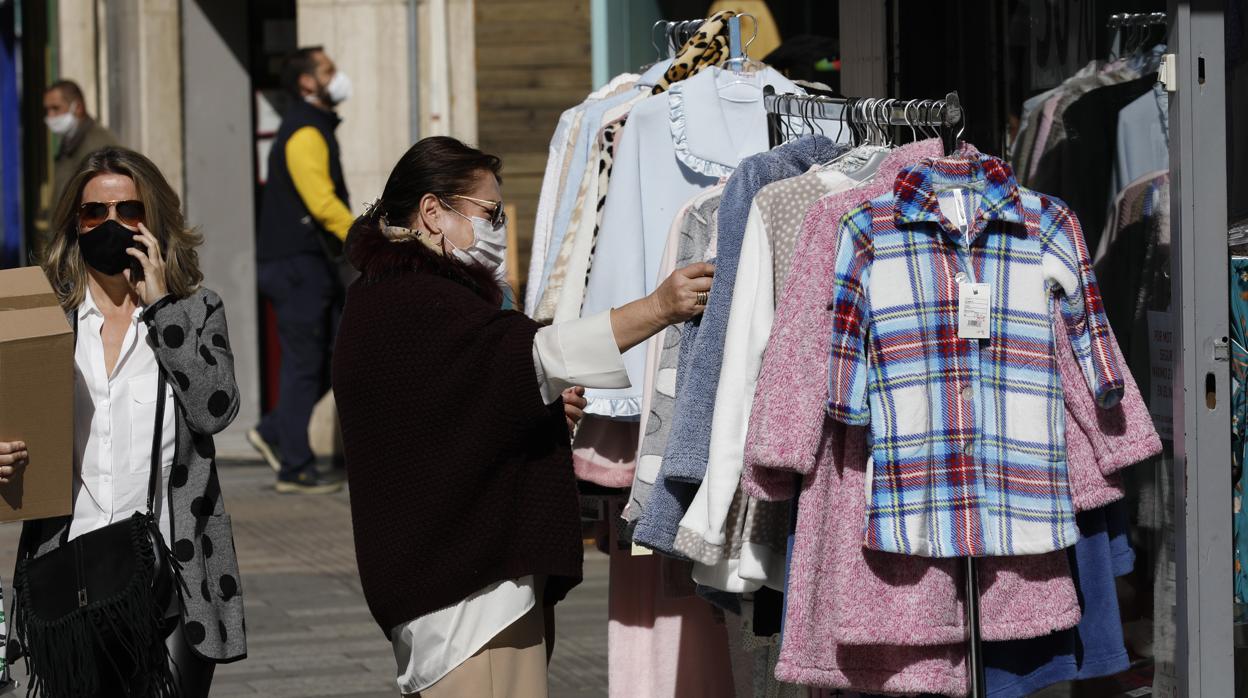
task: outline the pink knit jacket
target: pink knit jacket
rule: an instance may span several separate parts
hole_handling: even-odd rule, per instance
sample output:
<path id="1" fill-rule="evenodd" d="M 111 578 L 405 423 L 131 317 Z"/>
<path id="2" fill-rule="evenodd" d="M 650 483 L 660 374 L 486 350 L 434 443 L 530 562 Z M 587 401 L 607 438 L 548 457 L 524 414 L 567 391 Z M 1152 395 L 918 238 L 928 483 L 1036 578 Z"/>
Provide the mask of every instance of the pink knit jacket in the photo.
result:
<path id="1" fill-rule="evenodd" d="M 826 309 L 831 293 L 833 252 L 841 215 L 862 201 L 889 191 L 896 173 L 910 162 L 942 154 L 935 140 L 905 146 L 889 156 L 870 185 L 820 200 L 808 213 L 763 362 L 747 437 L 744 485 L 749 494 L 768 500 L 792 495 L 793 472 L 805 474 L 799 501 L 799 514 L 788 593 L 785 635 L 777 677 L 787 682 L 864 691 L 966 693 L 960 562 L 869 551 L 862 547 L 867 462 L 866 431 L 824 419 L 830 315 Z M 1123 496 L 1113 472 L 1160 451 L 1160 444 L 1134 381 L 1129 378 L 1123 403 L 1114 411 L 1098 411 L 1082 380 L 1064 332 L 1058 332 L 1059 363 L 1066 387 L 1068 455 L 1075 502 L 1078 509 L 1099 507 Z M 1034 637 L 1074 626 L 1081 615 L 1065 552 L 1060 551 L 1044 555 L 983 559 L 980 564 L 982 635 L 989 641 Z"/>

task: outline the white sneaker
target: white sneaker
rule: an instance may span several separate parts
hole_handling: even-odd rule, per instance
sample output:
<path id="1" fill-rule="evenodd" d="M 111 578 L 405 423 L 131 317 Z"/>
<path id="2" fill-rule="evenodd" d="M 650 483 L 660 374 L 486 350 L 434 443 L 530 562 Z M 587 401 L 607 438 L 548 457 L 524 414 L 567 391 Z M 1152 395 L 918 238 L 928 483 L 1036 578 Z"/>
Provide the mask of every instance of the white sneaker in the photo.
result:
<path id="1" fill-rule="evenodd" d="M 257 429 L 253 428 L 247 432 L 247 440 L 257 451 L 272 469 L 275 473 L 281 471 L 281 462 L 272 446 L 264 439 Z"/>

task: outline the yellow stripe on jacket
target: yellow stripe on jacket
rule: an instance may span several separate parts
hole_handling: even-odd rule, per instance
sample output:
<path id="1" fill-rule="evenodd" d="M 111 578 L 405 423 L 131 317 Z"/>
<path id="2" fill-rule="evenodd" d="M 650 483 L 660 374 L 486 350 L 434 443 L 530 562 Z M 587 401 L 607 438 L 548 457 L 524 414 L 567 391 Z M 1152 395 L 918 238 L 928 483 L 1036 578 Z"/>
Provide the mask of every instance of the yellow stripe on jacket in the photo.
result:
<path id="1" fill-rule="evenodd" d="M 299 129 L 288 138 L 285 148 L 285 158 L 289 173 L 298 194 L 312 216 L 321 226 L 344 242 L 354 218 L 345 202 L 338 197 L 330 173 L 329 150 L 327 142 L 317 129 L 310 125 Z"/>

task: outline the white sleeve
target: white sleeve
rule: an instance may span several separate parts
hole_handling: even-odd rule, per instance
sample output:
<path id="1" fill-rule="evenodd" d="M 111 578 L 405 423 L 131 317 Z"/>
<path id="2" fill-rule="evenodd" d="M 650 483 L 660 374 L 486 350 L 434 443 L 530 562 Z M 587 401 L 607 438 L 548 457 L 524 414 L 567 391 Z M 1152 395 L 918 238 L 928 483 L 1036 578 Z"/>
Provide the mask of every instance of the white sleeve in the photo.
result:
<path id="1" fill-rule="evenodd" d="M 751 207 L 744 234 L 724 343 L 723 361 L 715 401 L 706 475 L 693 503 L 681 523 L 681 527 L 698 532 L 708 543 L 723 544 L 728 510 L 740 485 L 749 415 L 762 359 L 774 317 L 772 255 L 761 213 L 756 205 Z"/>
<path id="2" fill-rule="evenodd" d="M 610 310 L 596 315 L 542 328 L 535 335 L 533 347 L 534 366 L 544 402 L 549 404 L 560 398 L 563 390 L 575 386 L 602 388 L 626 388 L 631 386 L 611 325 Z"/>

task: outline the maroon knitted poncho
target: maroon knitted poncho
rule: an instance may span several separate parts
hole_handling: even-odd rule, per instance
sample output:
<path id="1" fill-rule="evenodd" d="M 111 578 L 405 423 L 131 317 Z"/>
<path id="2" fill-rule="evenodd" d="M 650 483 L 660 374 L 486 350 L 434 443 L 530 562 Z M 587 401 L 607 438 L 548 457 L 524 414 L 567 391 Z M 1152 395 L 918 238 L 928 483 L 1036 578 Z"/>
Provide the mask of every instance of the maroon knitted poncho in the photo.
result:
<path id="1" fill-rule="evenodd" d="M 356 552 L 363 589 L 372 614 L 388 638 L 391 628 L 457 602 L 494 582 L 529 575 L 546 576 L 545 603 L 554 604 L 582 579 L 582 539 L 568 433 L 561 403 L 543 404 L 534 370 L 531 347 L 538 325 L 518 312 L 498 310 L 460 284 L 423 272 L 409 272 L 377 281 L 358 281 L 350 289 L 333 358 L 333 381 L 345 447 Z"/>

